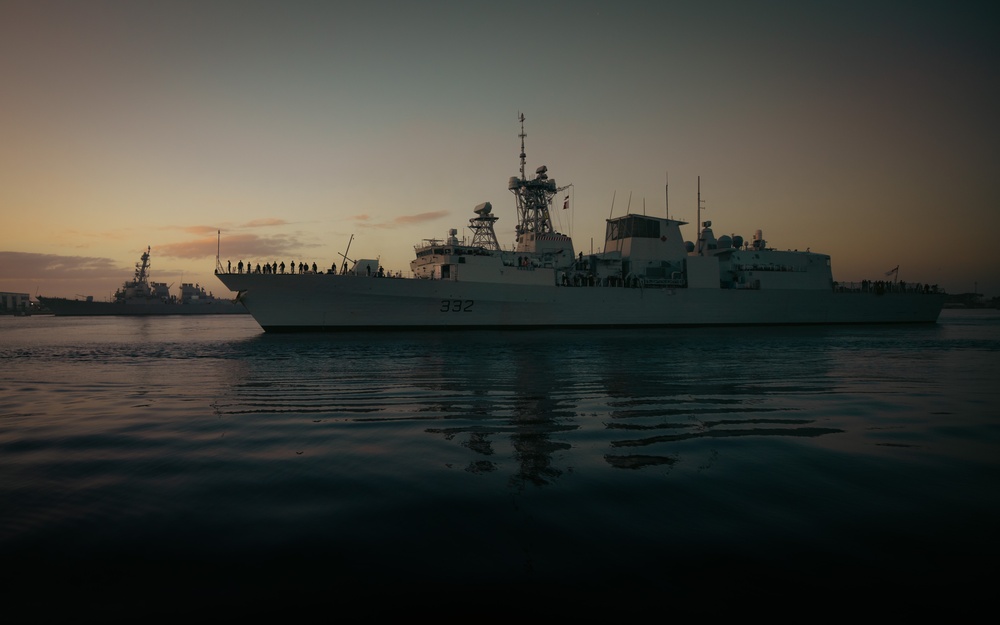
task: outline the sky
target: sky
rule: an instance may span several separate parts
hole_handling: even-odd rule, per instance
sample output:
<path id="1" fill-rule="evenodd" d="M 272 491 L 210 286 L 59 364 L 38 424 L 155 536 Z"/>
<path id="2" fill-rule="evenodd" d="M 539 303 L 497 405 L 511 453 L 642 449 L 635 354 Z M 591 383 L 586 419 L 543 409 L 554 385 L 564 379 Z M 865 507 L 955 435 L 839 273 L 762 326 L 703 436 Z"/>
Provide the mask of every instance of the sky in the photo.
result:
<path id="1" fill-rule="evenodd" d="M 307 262 L 330 268 L 348 248 L 350 258 L 378 258 L 387 270 L 407 272 L 415 244 L 465 229 L 477 203 L 492 202 L 501 245 L 513 245 L 516 214 L 506 180 L 519 173 L 519 113 L 525 116 L 527 171 L 544 164 L 563 191 L 553 210 L 556 230 L 573 236 L 577 252 L 602 249 L 606 218 L 628 212 L 680 218 L 685 239 L 695 240 L 699 176 L 704 212 L 716 234 L 751 236 L 759 228 L 771 247 L 829 253 L 836 281 L 880 280 L 897 265 L 900 280 L 940 285 L 950 292 L 1000 295 L 1000 256 L 989 241 L 1000 227 L 1000 10 L 974 2 L 672 2 L 592 1 L 422 2 L 0 1 L 0 291 L 106 299 L 126 280 L 149 245 L 152 281 L 198 283 L 220 296 L 229 294 L 213 275 L 217 250 L 222 262 Z"/>

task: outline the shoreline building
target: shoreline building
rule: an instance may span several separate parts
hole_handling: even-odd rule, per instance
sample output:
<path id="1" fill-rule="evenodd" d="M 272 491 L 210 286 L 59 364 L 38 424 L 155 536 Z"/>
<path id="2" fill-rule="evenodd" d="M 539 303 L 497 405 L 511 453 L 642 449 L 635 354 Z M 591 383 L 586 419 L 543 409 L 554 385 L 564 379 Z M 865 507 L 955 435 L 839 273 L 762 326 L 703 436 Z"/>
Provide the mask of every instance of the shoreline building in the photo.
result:
<path id="1" fill-rule="evenodd" d="M 0 292 L 0 314 L 20 314 L 30 312 L 30 297 L 28 293 Z"/>

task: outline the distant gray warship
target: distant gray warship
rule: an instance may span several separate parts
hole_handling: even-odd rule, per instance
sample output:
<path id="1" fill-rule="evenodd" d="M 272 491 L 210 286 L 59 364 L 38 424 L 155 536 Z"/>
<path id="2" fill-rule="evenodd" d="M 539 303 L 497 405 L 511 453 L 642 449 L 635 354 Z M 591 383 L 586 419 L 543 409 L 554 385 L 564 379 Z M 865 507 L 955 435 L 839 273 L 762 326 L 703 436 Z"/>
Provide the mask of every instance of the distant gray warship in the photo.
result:
<path id="1" fill-rule="evenodd" d="M 170 295 L 169 286 L 164 283 L 149 282 L 148 277 L 150 250 L 148 246 L 136 267 L 133 279 L 124 283 L 116 292 L 112 301 L 105 302 L 95 301 L 92 296 L 85 299 L 73 299 L 36 296 L 43 307 L 58 316 L 126 316 L 236 314 L 247 313 L 246 309 L 230 299 L 215 297 L 198 284 L 182 283 L 180 298 Z"/>

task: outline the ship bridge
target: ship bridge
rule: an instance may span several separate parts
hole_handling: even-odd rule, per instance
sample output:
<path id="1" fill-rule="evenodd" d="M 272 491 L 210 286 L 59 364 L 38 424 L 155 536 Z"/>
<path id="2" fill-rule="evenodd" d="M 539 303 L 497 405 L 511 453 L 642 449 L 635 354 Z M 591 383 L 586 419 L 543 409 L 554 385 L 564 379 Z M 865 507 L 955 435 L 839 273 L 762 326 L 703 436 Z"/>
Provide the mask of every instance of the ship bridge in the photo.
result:
<path id="1" fill-rule="evenodd" d="M 615 257 L 620 258 L 620 276 L 626 280 L 631 276 L 640 277 L 649 285 L 682 283 L 687 251 L 679 228 L 686 222 L 670 219 L 640 215 L 630 214 L 607 220 L 604 256 L 609 262 Z"/>

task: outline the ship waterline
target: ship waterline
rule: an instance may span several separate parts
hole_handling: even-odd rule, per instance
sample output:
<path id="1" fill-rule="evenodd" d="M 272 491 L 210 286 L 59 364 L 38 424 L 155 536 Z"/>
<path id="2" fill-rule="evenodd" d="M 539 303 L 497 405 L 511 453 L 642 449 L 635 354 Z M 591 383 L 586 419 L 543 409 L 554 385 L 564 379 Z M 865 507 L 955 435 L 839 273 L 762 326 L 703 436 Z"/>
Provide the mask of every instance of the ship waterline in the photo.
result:
<path id="1" fill-rule="evenodd" d="M 919 292 L 877 292 L 713 289 L 598 287 L 497 286 L 492 283 L 388 278 L 332 274 L 277 275 L 219 274 L 219 278 L 228 287 L 241 293 L 240 299 L 265 331 L 323 331 L 356 329 L 622 327 L 874 323 L 931 323 L 937 320 L 945 295 Z"/>

